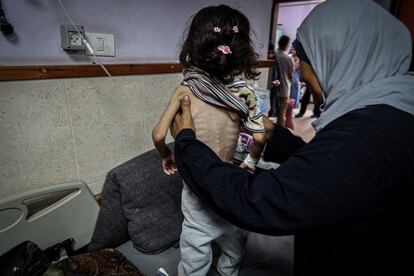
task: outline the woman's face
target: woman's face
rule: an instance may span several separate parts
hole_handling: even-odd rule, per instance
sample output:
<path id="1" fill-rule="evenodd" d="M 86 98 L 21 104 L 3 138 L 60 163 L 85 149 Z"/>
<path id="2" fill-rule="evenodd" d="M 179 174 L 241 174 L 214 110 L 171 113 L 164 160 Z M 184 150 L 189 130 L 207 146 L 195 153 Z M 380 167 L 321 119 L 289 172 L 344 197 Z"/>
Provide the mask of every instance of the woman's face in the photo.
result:
<path id="1" fill-rule="evenodd" d="M 323 104 L 324 100 L 323 96 L 323 92 L 318 79 L 314 71 L 311 66 L 307 63 L 301 60 L 300 63 L 300 79 L 301 81 L 306 83 L 311 90 L 313 96 L 315 101 L 319 104 Z"/>

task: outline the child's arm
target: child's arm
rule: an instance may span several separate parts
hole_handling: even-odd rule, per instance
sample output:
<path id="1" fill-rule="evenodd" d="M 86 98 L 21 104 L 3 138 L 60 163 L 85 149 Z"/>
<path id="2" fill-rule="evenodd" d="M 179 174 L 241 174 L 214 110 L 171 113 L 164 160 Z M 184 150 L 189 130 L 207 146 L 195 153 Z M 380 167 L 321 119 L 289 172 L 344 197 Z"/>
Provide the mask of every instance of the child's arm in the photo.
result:
<path id="1" fill-rule="evenodd" d="M 182 87 L 178 87 L 173 93 L 166 108 L 163 113 L 159 121 L 156 125 L 152 131 L 152 137 L 154 145 L 161 157 L 164 172 L 169 175 L 174 173 L 177 170 L 175 164 L 174 158 L 172 153 L 170 149 L 166 146 L 165 142 L 165 138 L 168 130 L 175 115 L 178 111 L 180 107 L 180 101 L 186 91 Z"/>
<path id="2" fill-rule="evenodd" d="M 256 166 L 258 162 L 266 140 L 266 136 L 265 132 L 260 132 L 258 133 L 252 133 L 253 138 L 254 142 L 253 146 L 250 152 L 246 158 L 240 165 L 241 168 L 246 169 L 254 173 L 256 170 Z"/>
<path id="3" fill-rule="evenodd" d="M 267 139 L 269 138 L 274 127 L 273 123 L 265 116 L 263 116 L 263 122 L 265 130 L 265 132 L 253 133 L 252 134 L 254 141 L 254 143 L 249 155 L 247 157 L 240 166 L 240 167 L 248 170 L 252 172 L 256 172 L 256 166 L 260 158 L 262 151 Z"/>
<path id="4" fill-rule="evenodd" d="M 265 116 L 263 116 L 263 121 L 265 130 L 265 134 L 266 136 L 265 140 L 269 140 L 271 137 L 273 133 L 273 130 L 275 126 L 274 123 Z"/>

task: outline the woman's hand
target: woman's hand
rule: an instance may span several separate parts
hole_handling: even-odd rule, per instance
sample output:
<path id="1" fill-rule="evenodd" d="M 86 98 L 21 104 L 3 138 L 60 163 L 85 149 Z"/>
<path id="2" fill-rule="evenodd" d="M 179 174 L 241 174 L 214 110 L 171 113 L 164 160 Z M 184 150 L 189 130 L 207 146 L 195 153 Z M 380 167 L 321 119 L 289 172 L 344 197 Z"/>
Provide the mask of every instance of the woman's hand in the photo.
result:
<path id="1" fill-rule="evenodd" d="M 183 99 L 181 101 L 181 107 L 180 109 L 175 116 L 173 121 L 170 127 L 171 135 L 175 140 L 176 136 L 181 130 L 186 129 L 192 129 L 195 133 L 195 128 L 194 123 L 191 112 L 191 103 L 190 99 L 188 95 L 184 95 Z"/>
<path id="2" fill-rule="evenodd" d="M 249 171 L 249 172 L 254 174 L 256 172 L 256 168 L 252 168 L 247 165 L 246 163 L 242 162 L 239 166 L 239 167 L 248 171 Z"/>

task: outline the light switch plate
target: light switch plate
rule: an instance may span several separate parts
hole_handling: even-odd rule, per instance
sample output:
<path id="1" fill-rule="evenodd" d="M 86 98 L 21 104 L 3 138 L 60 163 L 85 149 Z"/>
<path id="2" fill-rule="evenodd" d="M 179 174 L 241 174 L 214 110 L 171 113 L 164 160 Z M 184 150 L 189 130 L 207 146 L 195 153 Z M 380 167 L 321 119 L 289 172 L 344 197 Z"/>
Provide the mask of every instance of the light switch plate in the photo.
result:
<path id="1" fill-rule="evenodd" d="M 114 57 L 115 55 L 115 42 L 114 35 L 112 34 L 108 34 L 92 33 L 86 32 L 86 38 L 93 49 L 96 56 L 105 56 Z M 86 47 L 86 52 L 85 50 L 86 55 L 91 56 L 92 54 Z"/>

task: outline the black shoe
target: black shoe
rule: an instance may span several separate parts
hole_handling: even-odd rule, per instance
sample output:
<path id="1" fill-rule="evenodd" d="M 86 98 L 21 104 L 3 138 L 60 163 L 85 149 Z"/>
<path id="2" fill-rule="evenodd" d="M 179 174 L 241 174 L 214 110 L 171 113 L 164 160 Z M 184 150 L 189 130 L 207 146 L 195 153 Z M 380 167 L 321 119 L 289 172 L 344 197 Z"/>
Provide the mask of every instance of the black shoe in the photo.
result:
<path id="1" fill-rule="evenodd" d="M 303 113 L 299 113 L 293 117 L 298 118 L 304 117 L 303 116 L 304 114 Z"/>

